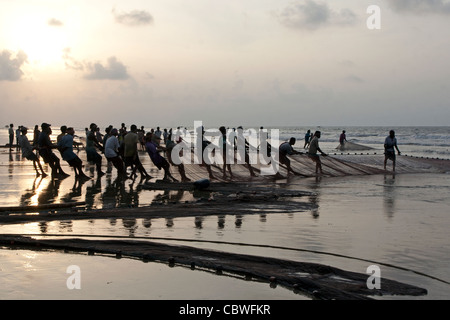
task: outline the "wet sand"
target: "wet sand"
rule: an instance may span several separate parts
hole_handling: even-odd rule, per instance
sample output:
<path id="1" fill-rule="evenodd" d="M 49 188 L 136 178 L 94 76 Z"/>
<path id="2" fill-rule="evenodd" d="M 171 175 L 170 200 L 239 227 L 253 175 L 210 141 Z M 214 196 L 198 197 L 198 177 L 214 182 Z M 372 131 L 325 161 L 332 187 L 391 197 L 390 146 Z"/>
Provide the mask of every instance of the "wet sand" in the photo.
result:
<path id="1" fill-rule="evenodd" d="M 359 257 L 371 261 L 388 263 L 445 280 L 448 262 L 448 241 L 446 233 L 449 218 L 441 213 L 448 212 L 448 203 L 443 195 L 447 191 L 446 174 L 408 175 L 383 175 L 352 177 L 292 178 L 288 181 L 281 181 L 276 185 L 296 193 L 299 197 L 288 197 L 289 201 L 282 200 L 288 210 L 276 210 L 266 205 L 272 201 L 266 201 L 262 204 L 267 212 L 260 211 L 261 202 L 254 208 L 244 206 L 245 211 L 253 210 L 251 216 L 220 204 L 214 212 L 213 202 L 206 196 L 195 197 L 192 192 L 184 190 L 174 191 L 144 189 L 142 184 L 126 185 L 125 193 L 108 193 L 108 188 L 113 189 L 108 181 L 114 179 L 115 175 L 101 177 L 99 185 L 95 179 L 87 182 L 78 190 L 73 190 L 74 177 L 65 178 L 57 188 L 49 183 L 49 178 L 42 179 L 38 187 L 32 187 L 35 181 L 31 163 L 22 162 L 14 153 L 12 162 L 7 154 L 3 154 L 1 163 L 2 187 L 2 204 L 11 206 L 78 201 L 87 203 L 81 213 L 89 212 L 86 208 L 104 208 L 110 211 L 119 211 L 119 215 L 105 218 L 87 216 L 75 221 L 70 215 L 80 213 L 69 209 L 49 211 L 51 218 L 46 221 L 0 225 L 0 233 L 69 234 L 102 234 L 135 236 L 151 236 L 169 239 L 206 240 L 198 243 L 186 242 L 196 247 L 299 261 L 317 262 L 357 272 L 364 273 L 369 263 L 352 259 L 347 257 Z M 449 298 L 448 285 L 435 279 L 393 267 L 382 267 L 383 274 L 390 278 L 427 288 L 428 294 L 418 299 Z M 168 206 L 171 202 L 192 203 L 201 199 L 212 211 L 205 216 L 196 213 L 183 217 L 169 213 Z M 120 216 L 155 202 L 163 209 L 154 217 L 131 215 L 128 220 Z M 304 296 L 277 287 L 271 299 L 287 299 L 285 293 L 294 300 Z M 233 290 L 231 285 L 212 289 L 208 297 L 220 298 Z M 275 245 L 280 248 L 232 246 L 231 242 Z M 179 283 L 167 280 L 166 289 L 175 297 Z M 8 283 L 6 298 L 13 297 L 14 283 Z M 261 298 L 257 293 L 248 293 L 244 296 L 254 299 Z M 291 247 L 308 249 L 304 252 L 285 250 Z M 94 289 L 83 292 L 88 296 L 97 294 Z M 345 258 L 316 252 L 339 253 Z M 6 256 L 18 252 L 1 250 Z M 419 190 L 424 198 L 413 198 Z M 419 187 L 428 180 L 427 189 Z M 61 218 L 57 216 L 68 212 L 69 216 Z M 142 292 L 143 296 L 154 299 L 154 295 L 146 295 Z M 63 262 L 67 254 L 59 254 Z M 240 280 L 251 288 L 253 284 Z M 177 268 L 169 270 L 178 275 Z M 270 283 L 262 284 L 270 289 Z M 84 257 L 93 260 L 99 257 Z M 116 278 L 125 278 L 116 273 Z M 222 240 L 223 244 L 212 242 Z M 297 203 L 298 207 L 288 206 Z M 199 296 L 192 299 L 203 299 Z M 105 266 L 113 263 L 105 262 Z"/>

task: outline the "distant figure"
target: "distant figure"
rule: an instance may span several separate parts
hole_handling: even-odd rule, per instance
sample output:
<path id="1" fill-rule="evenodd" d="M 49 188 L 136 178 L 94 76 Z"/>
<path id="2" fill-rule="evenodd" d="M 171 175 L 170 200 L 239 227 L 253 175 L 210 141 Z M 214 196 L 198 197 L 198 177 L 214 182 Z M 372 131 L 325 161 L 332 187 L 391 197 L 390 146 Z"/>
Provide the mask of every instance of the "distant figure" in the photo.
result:
<path id="1" fill-rule="evenodd" d="M 210 180 L 215 179 L 215 178 L 212 172 L 211 165 L 206 162 L 205 159 L 204 154 L 205 156 L 205 150 L 211 142 L 206 139 L 205 136 L 205 131 L 203 126 L 198 128 L 197 129 L 197 134 L 202 136 L 202 161 L 201 166 L 205 166 L 208 172 Z"/>
<path id="2" fill-rule="evenodd" d="M 12 149 L 14 138 L 14 125 L 12 124 L 10 124 L 9 131 L 9 146 L 10 150 Z"/>
<path id="3" fill-rule="evenodd" d="M 305 142 L 304 145 L 304 149 L 308 147 L 309 147 L 311 139 L 311 132 L 312 131 L 308 130 L 307 131 L 304 138 Z"/>
<path id="4" fill-rule="evenodd" d="M 60 165 L 60 159 L 53 153 L 52 149 L 56 149 L 58 147 L 51 143 L 50 136 L 52 132 L 50 124 L 46 123 L 42 123 L 41 127 L 42 131 L 39 136 L 38 140 L 39 154 L 43 159 L 45 163 L 49 164 L 52 170 L 52 178 L 56 178 L 58 173 L 61 177 L 65 177 L 70 176 L 65 173 L 62 169 Z"/>
<path id="5" fill-rule="evenodd" d="M 64 126 L 64 134 L 60 138 L 58 142 L 58 147 L 62 157 L 74 170 L 76 179 L 91 179 L 82 171 L 82 160 L 74 153 L 73 148 L 74 143 L 73 139 L 75 132 L 72 126 L 68 128 Z"/>
<path id="6" fill-rule="evenodd" d="M 145 131 L 143 126 L 141 126 L 141 129 L 138 129 L 137 132 L 139 143 L 140 146 L 142 151 L 145 151 L 145 142 L 146 144 L 145 137 Z"/>
<path id="7" fill-rule="evenodd" d="M 346 143 L 344 142 L 347 142 L 346 137 L 346 132 L 347 131 L 343 130 L 340 136 L 339 141 L 341 146 L 342 146 Z"/>
<path id="8" fill-rule="evenodd" d="M 19 139 L 19 138 L 21 134 L 21 130 L 22 126 L 19 126 L 16 130 L 15 132 L 16 136 L 16 150 L 20 150 Z"/>
<path id="9" fill-rule="evenodd" d="M 60 129 L 61 133 L 57 136 L 57 144 L 59 143 L 62 137 L 66 135 L 67 130 L 67 126 L 64 125 L 60 127 Z"/>
<path id="10" fill-rule="evenodd" d="M 104 153 L 107 160 L 107 168 L 106 173 L 111 173 L 113 164 L 112 163 L 106 156 L 105 150 L 106 146 L 106 143 L 109 137 L 111 137 L 111 131 L 113 128 L 112 124 L 111 126 L 110 124 L 109 126 L 105 128 L 105 133 L 103 136 L 102 144 L 104 147 L 103 153 Z"/>
<path id="11" fill-rule="evenodd" d="M 33 135 L 33 146 L 37 147 L 38 143 L 38 139 L 40 134 L 39 126 L 37 125 L 35 125 Z"/>
<path id="12" fill-rule="evenodd" d="M 291 168 L 291 163 L 289 157 L 288 159 L 288 155 L 301 154 L 303 153 L 294 150 L 292 146 L 296 144 L 296 139 L 292 136 L 288 142 L 286 142 L 282 143 L 279 148 L 279 155 L 280 163 L 286 165 L 289 175 L 289 171 L 296 175 L 300 174 L 296 172 Z"/>
<path id="13" fill-rule="evenodd" d="M 252 177 L 256 177 L 256 175 L 252 166 L 250 162 L 250 157 L 249 152 L 251 147 L 249 143 L 245 137 L 244 136 L 243 132 L 243 128 L 244 127 L 240 126 L 237 129 L 237 134 L 235 137 L 235 142 L 234 140 L 235 148 L 239 146 L 245 146 L 244 160 L 248 167 L 250 174 Z"/>
<path id="14" fill-rule="evenodd" d="M 100 131 L 100 129 L 98 126 L 95 131 L 95 134 L 98 142 L 102 142 L 103 140 L 103 136 Z"/>
<path id="15" fill-rule="evenodd" d="M 313 138 L 311 139 L 310 146 L 308 152 L 308 156 L 316 163 L 316 167 L 315 171 L 317 175 L 318 174 L 320 170 L 320 174 L 323 174 L 321 160 L 317 152 L 321 152 L 321 155 L 326 156 L 326 154 L 320 149 L 319 144 L 319 139 L 321 136 L 321 132 L 317 130 L 314 134 Z"/>
<path id="16" fill-rule="evenodd" d="M 395 132 L 394 130 L 390 130 L 389 135 L 385 140 L 384 147 L 385 151 L 384 168 L 386 170 L 387 161 L 388 159 L 392 161 L 393 163 L 393 171 L 395 172 L 396 161 L 396 157 L 394 147 L 397 151 L 399 156 L 401 153 L 397 145 L 397 140 L 395 136 Z"/>
<path id="17" fill-rule="evenodd" d="M 162 133 L 160 128 L 158 127 L 156 127 L 155 133 L 154 131 L 152 138 L 153 136 L 153 143 L 155 143 L 158 147 L 161 142 L 161 137 Z"/>
<path id="18" fill-rule="evenodd" d="M 223 159 L 223 179 L 226 179 L 226 169 L 228 169 L 230 177 L 231 180 L 233 177 L 230 164 L 227 164 L 227 143 L 226 128 L 223 126 L 222 125 L 219 129 L 220 133 L 221 131 L 221 136 L 220 141 L 222 142 L 221 146 Z"/>
<path id="19" fill-rule="evenodd" d="M 161 156 L 159 152 L 163 152 L 165 149 L 156 144 L 154 140 L 162 140 L 158 137 L 152 137 L 153 134 L 150 131 L 146 136 L 146 150 L 149 156 L 153 163 L 159 170 L 164 169 L 164 176 L 163 180 L 169 182 L 171 178 L 173 182 L 174 181 L 178 181 L 170 174 L 170 164 L 165 158 Z"/>
<path id="20" fill-rule="evenodd" d="M 168 132 L 167 128 L 166 127 L 163 131 L 163 140 L 165 145 L 166 145 L 169 133 Z"/>
<path id="21" fill-rule="evenodd" d="M 38 176 L 43 175 L 41 176 L 46 177 L 47 175 L 44 171 L 39 160 L 37 156 L 33 151 L 33 149 L 35 149 L 30 143 L 27 137 L 27 133 L 28 129 L 26 127 L 22 127 L 21 130 L 22 135 L 19 138 L 19 144 L 22 150 L 22 157 L 32 161 L 36 172 L 37 177 Z M 40 171 L 39 173 L 38 167 L 39 166 Z"/>

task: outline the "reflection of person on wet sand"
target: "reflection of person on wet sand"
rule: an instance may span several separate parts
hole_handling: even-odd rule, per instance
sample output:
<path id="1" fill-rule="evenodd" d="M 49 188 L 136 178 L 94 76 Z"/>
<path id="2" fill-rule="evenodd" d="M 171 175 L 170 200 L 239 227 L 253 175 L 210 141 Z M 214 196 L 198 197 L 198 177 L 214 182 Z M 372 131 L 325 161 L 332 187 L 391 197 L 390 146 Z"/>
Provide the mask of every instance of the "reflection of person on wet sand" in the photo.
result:
<path id="1" fill-rule="evenodd" d="M 95 207 L 95 198 L 96 194 L 100 194 L 102 189 L 101 182 L 101 178 L 99 175 L 96 180 L 91 180 L 91 185 L 86 187 L 85 200 L 86 204 L 86 208 L 91 209 Z"/>
<path id="2" fill-rule="evenodd" d="M 317 152 L 321 152 L 321 155 L 326 156 L 326 154 L 320 149 L 319 144 L 319 138 L 321 137 L 321 133 L 320 131 L 316 131 L 310 143 L 310 146 L 308 152 L 308 156 L 316 163 L 316 167 L 315 171 L 317 175 L 318 173 L 323 174 L 321 160 Z"/>
<path id="3" fill-rule="evenodd" d="M 44 171 L 40 162 L 37 156 L 33 151 L 35 148 L 32 147 L 27 137 L 27 134 L 28 130 L 26 127 L 22 127 L 21 130 L 22 134 L 19 138 L 19 144 L 22 149 L 22 157 L 32 161 L 37 176 L 43 175 L 41 176 L 46 177 L 47 175 Z M 39 172 L 38 168 L 39 166 L 39 168 L 41 172 Z"/>
<path id="4" fill-rule="evenodd" d="M 31 189 L 27 189 L 24 194 L 22 194 L 20 201 L 20 206 L 26 206 L 30 205 L 30 199 L 36 195 L 36 189 L 37 191 L 39 187 L 41 182 L 43 179 L 42 177 L 36 176 L 36 177 L 33 182 Z"/>
<path id="5" fill-rule="evenodd" d="M 48 184 L 46 188 L 42 189 L 38 196 L 38 203 L 41 204 L 47 204 L 54 203 L 57 198 L 59 191 L 61 180 L 55 179 L 50 179 Z"/>
<path id="6" fill-rule="evenodd" d="M 80 199 L 82 195 L 82 187 L 85 182 L 89 180 L 83 179 L 74 179 L 74 183 L 72 187 L 68 193 L 63 196 L 61 196 L 61 201 L 66 202 L 70 202 L 75 200 L 73 199 Z"/>

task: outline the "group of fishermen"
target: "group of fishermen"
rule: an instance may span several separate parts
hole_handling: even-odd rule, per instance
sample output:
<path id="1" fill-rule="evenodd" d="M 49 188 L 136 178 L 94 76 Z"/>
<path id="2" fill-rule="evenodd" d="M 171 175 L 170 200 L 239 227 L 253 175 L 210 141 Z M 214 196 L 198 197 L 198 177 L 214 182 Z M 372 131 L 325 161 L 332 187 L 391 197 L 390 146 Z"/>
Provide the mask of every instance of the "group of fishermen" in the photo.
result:
<path id="1" fill-rule="evenodd" d="M 136 125 L 132 124 L 128 132 L 123 124 L 119 130 L 111 125 L 105 129 L 106 135 L 99 135 L 97 124 L 92 123 L 86 131 L 86 141 L 85 148 L 87 161 L 95 164 L 98 177 L 105 174 L 102 170 L 102 153 L 107 161 L 107 173 L 111 172 L 113 165 L 116 169 L 119 177 L 126 179 L 135 178 L 138 170 L 144 180 L 151 178 L 139 159 L 139 144 L 147 152 L 154 165 L 160 170 L 164 170 L 164 181 L 177 181 L 170 173 L 170 165 L 177 167 L 183 182 L 191 181 L 186 175 L 183 163 L 174 163 L 171 150 L 183 139 L 172 139 L 172 129 L 164 137 L 164 148 L 161 144 L 161 133 L 158 128 L 156 134 L 153 129 L 145 134 L 142 127 L 139 131 Z M 73 168 L 77 179 L 91 179 L 83 172 L 83 162 L 73 150 L 78 143 L 74 141 L 75 131 L 73 127 L 61 126 L 61 133 L 57 137 L 56 144 L 51 141 L 50 137 L 52 133 L 51 125 L 43 122 L 41 126 L 42 131 L 35 137 L 32 145 L 27 138 L 28 128 L 20 126 L 21 134 L 18 138 L 18 144 L 21 148 L 23 157 L 32 161 L 37 175 L 47 176 L 39 160 L 39 155 L 50 166 L 52 178 L 62 178 L 70 176 L 62 170 L 60 160 L 53 150 L 58 149 L 63 159 Z M 328 156 L 319 148 L 320 131 L 316 131 L 305 145 L 309 149 L 305 153 L 315 164 L 315 174 L 323 174 L 322 163 L 319 155 Z M 284 166 L 288 173 L 300 174 L 292 169 L 289 157 L 296 154 L 305 154 L 293 149 L 297 138 L 291 137 L 288 141 L 281 143 L 278 149 L 279 155 L 279 163 Z M 395 158 L 394 147 L 399 151 L 396 143 L 395 132 L 391 130 L 390 135 L 385 142 L 385 170 L 387 159 L 393 160 L 395 169 Z M 230 164 L 224 161 L 222 173 L 225 179 L 227 169 L 232 179 L 232 172 Z M 250 172 L 251 176 L 255 176 L 254 170 L 249 162 L 248 149 L 246 149 L 245 160 Z M 211 168 L 202 158 L 202 165 L 206 166 L 210 179 L 214 178 Z M 218 129 L 222 134 L 224 146 L 226 142 L 226 130 L 223 126 Z M 205 140 L 203 136 L 205 132 L 202 127 L 203 151 L 209 142 Z M 127 168 L 131 166 L 131 176 L 127 172 Z M 249 142 L 245 141 L 247 148 Z M 165 151 L 166 157 L 162 156 Z M 37 153 L 32 152 L 37 149 Z"/>
<path id="2" fill-rule="evenodd" d="M 164 180 L 175 180 L 170 171 L 170 164 L 159 152 L 170 150 L 170 140 L 166 139 L 166 148 L 160 146 L 161 137 L 152 131 L 147 133 L 144 137 L 138 136 L 138 130 L 136 125 L 132 125 L 129 131 L 118 139 L 119 131 L 112 126 L 108 127 L 102 141 L 99 141 L 97 134 L 98 128 L 96 124 L 92 123 L 86 133 L 86 140 L 85 147 L 87 162 L 95 164 L 98 177 L 103 176 L 102 165 L 103 154 L 107 161 L 107 172 L 111 172 L 113 165 L 117 170 L 118 176 L 125 179 L 137 177 L 137 170 L 145 180 L 151 178 L 140 161 L 138 153 L 138 146 L 143 145 L 155 166 L 160 170 L 164 169 Z M 61 126 L 61 133 L 57 137 L 56 143 L 52 142 L 50 137 L 52 133 L 51 125 L 47 123 L 42 123 L 40 133 L 31 144 L 27 136 L 28 128 L 21 126 L 21 134 L 18 139 L 18 145 L 22 150 L 22 157 L 32 161 L 37 175 L 44 177 L 48 175 L 44 171 L 38 157 L 51 167 L 51 178 L 64 178 L 69 176 L 61 167 L 60 158 L 52 151 L 57 149 L 63 159 L 73 168 L 77 179 L 91 179 L 83 172 L 83 162 L 74 150 L 78 143 L 74 141 L 75 131 L 73 127 Z M 184 172 L 183 166 L 178 166 L 183 181 L 189 181 Z M 128 166 L 132 168 L 131 175 L 127 174 Z"/>

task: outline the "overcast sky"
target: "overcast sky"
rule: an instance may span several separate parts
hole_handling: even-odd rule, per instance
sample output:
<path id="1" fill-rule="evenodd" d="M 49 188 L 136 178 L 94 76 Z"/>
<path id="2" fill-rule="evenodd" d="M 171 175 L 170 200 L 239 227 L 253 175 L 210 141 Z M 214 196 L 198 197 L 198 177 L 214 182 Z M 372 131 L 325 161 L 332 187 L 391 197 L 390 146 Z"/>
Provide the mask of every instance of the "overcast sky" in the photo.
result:
<path id="1" fill-rule="evenodd" d="M 58 125 L 88 126 L 92 121 L 102 125 L 126 123 L 149 127 L 193 126 L 195 120 L 202 120 L 206 126 L 269 126 L 450 125 L 450 1 L 442 0 L 288 0 L 118 0 L 114 1 L 58 0 L 0 0 L 0 116 L 4 124 L 31 125 L 47 122 Z M 367 9 L 373 5 L 381 9 L 380 15 Z"/>

